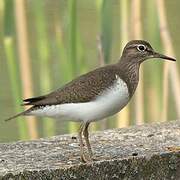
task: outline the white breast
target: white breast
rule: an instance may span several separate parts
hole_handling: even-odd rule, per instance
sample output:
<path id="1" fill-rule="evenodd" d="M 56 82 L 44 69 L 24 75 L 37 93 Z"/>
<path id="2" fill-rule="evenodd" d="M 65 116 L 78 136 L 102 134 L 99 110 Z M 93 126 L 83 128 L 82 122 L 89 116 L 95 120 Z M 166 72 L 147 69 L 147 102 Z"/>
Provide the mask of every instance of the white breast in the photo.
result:
<path id="1" fill-rule="evenodd" d="M 116 75 L 116 80 L 114 84 L 110 88 L 105 91 L 98 97 L 93 101 L 89 102 L 81 103 L 70 103 L 66 104 L 56 105 L 47 106 L 41 109 L 36 110 L 30 113 L 29 115 L 41 116 L 45 116 L 57 118 L 61 118 L 63 117 L 69 120 L 78 121 L 93 121 L 100 120 L 104 118 L 112 115 L 116 113 L 122 109 L 128 102 L 129 101 L 129 97 L 128 88 L 125 82 L 117 76 Z"/>

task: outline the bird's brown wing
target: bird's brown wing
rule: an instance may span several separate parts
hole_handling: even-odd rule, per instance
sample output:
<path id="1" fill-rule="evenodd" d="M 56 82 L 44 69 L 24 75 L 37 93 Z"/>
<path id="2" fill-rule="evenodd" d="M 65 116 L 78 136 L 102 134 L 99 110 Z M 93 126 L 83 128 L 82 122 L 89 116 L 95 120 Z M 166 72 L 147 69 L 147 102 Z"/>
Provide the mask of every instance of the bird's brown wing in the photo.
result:
<path id="1" fill-rule="evenodd" d="M 67 103 L 75 103 L 86 102 L 90 101 L 94 99 L 104 90 L 110 86 L 111 86 L 116 77 L 112 71 L 114 71 L 113 65 L 108 65 L 110 66 L 106 66 L 106 68 L 102 67 L 90 72 L 75 79 L 67 84 L 63 87 L 47 95 L 33 98 L 25 99 L 24 101 L 24 105 L 33 105 L 37 106 L 62 104 Z"/>

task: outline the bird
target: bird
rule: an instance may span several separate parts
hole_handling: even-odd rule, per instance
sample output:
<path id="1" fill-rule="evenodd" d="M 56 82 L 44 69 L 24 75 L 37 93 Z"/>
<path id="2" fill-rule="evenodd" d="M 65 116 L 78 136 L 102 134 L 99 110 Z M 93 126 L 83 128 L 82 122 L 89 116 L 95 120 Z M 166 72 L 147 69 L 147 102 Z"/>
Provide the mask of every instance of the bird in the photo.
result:
<path id="1" fill-rule="evenodd" d="M 159 53 L 154 50 L 150 44 L 150 43 L 144 40 L 130 40 L 125 46 L 121 56 L 116 63 L 103 66 L 95 69 L 74 79 L 58 89 L 45 95 L 26 99 L 23 100 L 23 105 L 29 107 L 28 109 L 11 117 L 6 119 L 6 121 L 22 116 L 33 116 L 57 118 L 61 118 L 82 123 L 81 124 L 78 133 L 80 148 L 80 157 L 82 162 L 86 162 L 93 161 L 93 153 L 89 138 L 89 133 L 88 128 L 91 122 L 97 121 L 113 115 L 122 110 L 128 103 L 132 97 L 137 87 L 139 80 L 139 70 L 141 63 L 148 59 L 155 58 L 176 61 L 176 59 Z M 88 152 L 86 153 L 83 140 L 84 141 Z"/>

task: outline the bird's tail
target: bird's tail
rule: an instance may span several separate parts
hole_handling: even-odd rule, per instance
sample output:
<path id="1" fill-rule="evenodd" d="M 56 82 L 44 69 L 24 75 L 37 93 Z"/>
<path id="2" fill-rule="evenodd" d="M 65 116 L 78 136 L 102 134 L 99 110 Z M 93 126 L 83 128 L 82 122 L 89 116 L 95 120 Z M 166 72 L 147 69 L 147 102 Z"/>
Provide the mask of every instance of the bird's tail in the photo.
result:
<path id="1" fill-rule="evenodd" d="M 4 120 L 7 121 L 8 121 L 16 118 L 23 115 L 26 115 L 26 111 L 24 111 L 22 112 L 17 114 L 6 119 Z"/>

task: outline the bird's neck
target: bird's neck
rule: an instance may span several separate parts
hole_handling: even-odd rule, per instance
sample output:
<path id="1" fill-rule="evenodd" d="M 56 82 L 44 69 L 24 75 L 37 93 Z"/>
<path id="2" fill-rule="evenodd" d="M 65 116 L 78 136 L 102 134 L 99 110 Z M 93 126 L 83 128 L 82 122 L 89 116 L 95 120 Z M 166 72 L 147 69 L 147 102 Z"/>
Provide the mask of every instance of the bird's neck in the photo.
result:
<path id="1" fill-rule="evenodd" d="M 121 72 L 121 74 L 120 74 L 124 81 L 128 84 L 128 87 L 130 94 L 131 97 L 134 93 L 138 84 L 139 80 L 139 70 L 140 64 L 138 63 L 134 63 L 134 62 L 129 60 L 128 62 L 127 59 L 122 59 L 121 57 L 121 59 L 118 63 L 119 72 Z"/>

